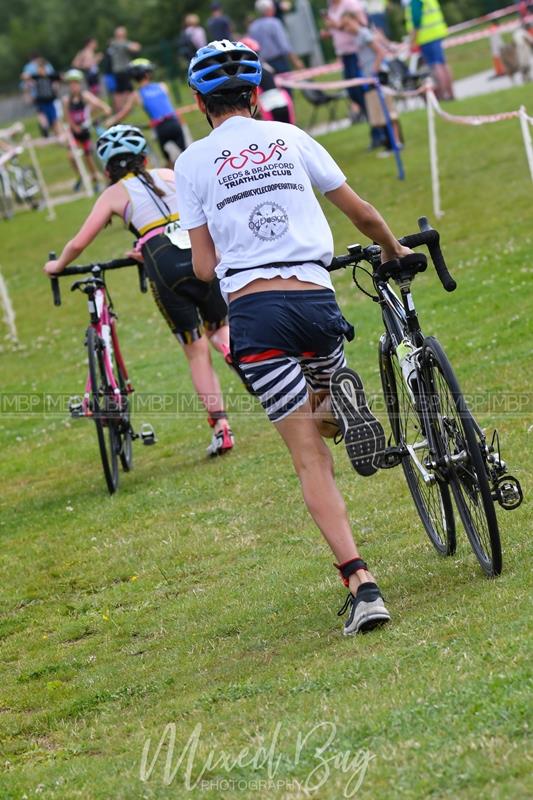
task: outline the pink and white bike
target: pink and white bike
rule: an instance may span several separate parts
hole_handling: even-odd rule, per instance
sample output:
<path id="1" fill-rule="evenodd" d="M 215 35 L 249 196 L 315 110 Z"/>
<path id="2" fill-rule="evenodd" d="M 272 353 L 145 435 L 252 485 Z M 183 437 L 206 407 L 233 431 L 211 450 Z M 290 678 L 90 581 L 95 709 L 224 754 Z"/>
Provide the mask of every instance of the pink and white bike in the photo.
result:
<path id="1" fill-rule="evenodd" d="M 104 278 L 105 271 L 136 265 L 139 272 L 140 291 L 147 292 L 146 279 L 143 266 L 133 259 L 123 258 L 95 264 L 67 267 L 62 273 L 51 277 L 51 287 L 55 306 L 61 305 L 59 278 L 65 276 L 91 274 L 87 278 L 74 281 L 70 291 L 78 290 L 87 295 L 90 321 L 85 340 L 88 357 L 88 373 L 83 396 L 72 398 L 69 407 L 71 416 L 92 418 L 95 423 L 99 448 L 106 484 L 111 495 L 117 490 L 119 481 L 119 460 L 125 472 L 132 469 L 132 441 L 140 437 L 145 445 L 150 445 L 156 442 L 153 427 L 144 423 L 139 434 L 134 433 L 131 422 L 129 398 L 133 391 L 119 343 L 116 324 L 117 318 Z M 50 259 L 56 258 L 54 254 L 50 254 Z"/>

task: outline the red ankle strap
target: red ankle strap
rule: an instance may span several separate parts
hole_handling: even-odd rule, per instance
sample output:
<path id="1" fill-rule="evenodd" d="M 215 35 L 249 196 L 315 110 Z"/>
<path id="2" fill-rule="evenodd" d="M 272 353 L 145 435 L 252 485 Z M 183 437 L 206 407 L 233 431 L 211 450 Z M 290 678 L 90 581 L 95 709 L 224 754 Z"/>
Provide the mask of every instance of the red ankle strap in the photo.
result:
<path id="1" fill-rule="evenodd" d="M 339 570 L 341 579 L 344 585 L 347 587 L 349 586 L 349 577 L 358 570 L 363 570 L 367 571 L 368 567 L 365 561 L 359 557 L 344 562 L 341 564 L 334 563 L 334 566 Z"/>
<path id="2" fill-rule="evenodd" d="M 227 419 L 227 415 L 225 411 L 215 411 L 209 413 L 207 420 L 209 425 L 213 428 L 219 420 Z"/>

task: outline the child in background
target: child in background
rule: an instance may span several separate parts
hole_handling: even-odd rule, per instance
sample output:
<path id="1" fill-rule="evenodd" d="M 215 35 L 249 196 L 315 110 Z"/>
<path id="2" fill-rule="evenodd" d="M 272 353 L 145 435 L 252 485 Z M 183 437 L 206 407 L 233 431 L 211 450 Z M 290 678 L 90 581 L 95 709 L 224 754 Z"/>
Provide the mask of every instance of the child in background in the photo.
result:
<path id="1" fill-rule="evenodd" d="M 137 106 L 141 106 L 150 119 L 150 125 L 155 131 L 163 155 L 167 162 L 168 166 L 172 168 L 177 157 L 186 147 L 183 131 L 172 101 L 169 87 L 163 82 L 155 82 L 152 77 L 156 67 L 148 59 L 138 58 L 131 62 L 129 70 L 131 76 L 137 87 L 135 91 L 131 93 L 123 108 L 110 119 L 108 124 L 113 125 L 121 121 Z"/>
<path id="2" fill-rule="evenodd" d="M 84 75 L 79 69 L 71 69 L 63 76 L 68 88 L 68 94 L 63 98 L 64 114 L 75 142 L 83 152 L 84 159 L 92 180 L 95 192 L 99 193 L 100 189 L 97 170 L 93 157 L 93 146 L 91 138 L 91 110 L 99 110 L 107 116 L 112 112 L 110 106 L 91 92 L 82 88 Z M 83 183 L 79 174 L 74 187 L 74 191 L 79 191 Z M 74 170 L 78 172 L 76 165 L 71 154 L 70 159 Z"/>
<path id="3" fill-rule="evenodd" d="M 369 28 L 361 24 L 360 20 L 356 14 L 348 11 L 343 14 L 341 18 L 342 30 L 355 36 L 360 69 L 363 77 L 378 77 L 382 63 L 387 54 L 380 40 L 380 36 Z M 371 147 L 374 148 L 384 144 L 386 149 L 377 155 L 388 155 L 392 152 L 393 146 L 386 124 L 385 116 L 377 90 L 370 83 L 365 92 L 365 103 L 368 120 L 371 130 Z M 394 136 L 397 143 L 401 143 L 401 134 L 398 119 L 398 114 L 393 99 L 388 95 L 384 95 L 385 103 L 391 120 Z"/>

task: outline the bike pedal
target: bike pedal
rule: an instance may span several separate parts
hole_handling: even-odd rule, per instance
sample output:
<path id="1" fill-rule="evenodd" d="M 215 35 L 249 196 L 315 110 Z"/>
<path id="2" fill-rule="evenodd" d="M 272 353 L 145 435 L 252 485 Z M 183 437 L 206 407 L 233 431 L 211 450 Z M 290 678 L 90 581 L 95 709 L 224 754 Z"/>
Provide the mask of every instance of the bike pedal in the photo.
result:
<path id="1" fill-rule="evenodd" d="M 144 445 L 149 446 L 155 444 L 157 441 L 153 427 L 148 423 L 143 423 L 139 435 Z"/>
<path id="2" fill-rule="evenodd" d="M 382 454 L 379 466 L 380 469 L 391 469 L 401 464 L 404 454 L 401 448 L 392 446 L 388 446 Z"/>
<path id="3" fill-rule="evenodd" d="M 85 414 L 82 401 L 80 397 L 74 397 L 70 398 L 68 407 L 71 418 L 79 418 L 85 416 Z"/>
<path id="4" fill-rule="evenodd" d="M 493 497 L 504 510 L 514 510 L 522 504 L 523 500 L 523 492 L 519 480 L 511 475 L 503 475 L 495 482 L 494 487 Z"/>

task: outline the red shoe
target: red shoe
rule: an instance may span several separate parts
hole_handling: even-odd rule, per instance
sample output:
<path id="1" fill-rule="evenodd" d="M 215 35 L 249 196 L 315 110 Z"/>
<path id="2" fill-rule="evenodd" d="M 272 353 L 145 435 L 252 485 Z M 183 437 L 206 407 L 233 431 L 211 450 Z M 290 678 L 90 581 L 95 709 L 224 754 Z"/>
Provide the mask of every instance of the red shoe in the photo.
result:
<path id="1" fill-rule="evenodd" d="M 223 455 L 231 450 L 235 444 L 234 436 L 229 426 L 223 428 L 216 433 L 213 434 L 212 440 L 207 449 L 208 456 L 213 457 Z"/>

